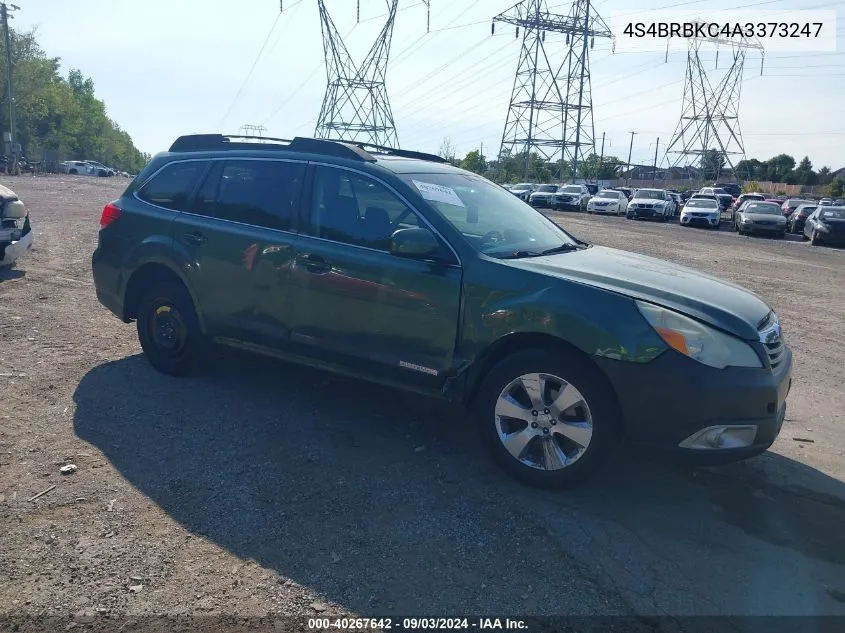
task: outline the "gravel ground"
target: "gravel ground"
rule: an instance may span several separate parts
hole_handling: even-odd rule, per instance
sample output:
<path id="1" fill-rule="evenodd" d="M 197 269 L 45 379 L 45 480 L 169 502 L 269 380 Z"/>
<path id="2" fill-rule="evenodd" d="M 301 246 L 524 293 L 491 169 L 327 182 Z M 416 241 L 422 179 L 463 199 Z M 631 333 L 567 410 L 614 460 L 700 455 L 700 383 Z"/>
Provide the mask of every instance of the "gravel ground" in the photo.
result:
<path id="1" fill-rule="evenodd" d="M 126 182 L 78 177 L 4 178 L 30 207 L 35 234 L 34 251 L 0 279 L 0 613 L 103 619 L 123 615 L 238 615 L 394 614 L 609 615 L 845 614 L 845 417 L 845 333 L 845 251 L 788 241 L 739 237 L 724 228 L 720 232 L 573 214 L 555 215 L 566 228 L 588 241 L 657 256 L 731 279 L 758 293 L 777 309 L 795 355 L 794 383 L 783 433 L 770 452 L 753 460 L 716 469 L 689 470 L 626 454 L 583 487 L 560 494 L 534 490 L 513 483 L 490 462 L 460 413 L 430 400 L 270 360 L 226 353 L 202 377 L 175 379 L 156 374 L 141 356 L 133 326 L 122 324 L 96 302 L 89 265 L 103 204 L 116 197 Z M 62 476 L 59 468 L 72 462 L 77 472 Z M 33 502 L 31 496 L 56 486 Z"/>

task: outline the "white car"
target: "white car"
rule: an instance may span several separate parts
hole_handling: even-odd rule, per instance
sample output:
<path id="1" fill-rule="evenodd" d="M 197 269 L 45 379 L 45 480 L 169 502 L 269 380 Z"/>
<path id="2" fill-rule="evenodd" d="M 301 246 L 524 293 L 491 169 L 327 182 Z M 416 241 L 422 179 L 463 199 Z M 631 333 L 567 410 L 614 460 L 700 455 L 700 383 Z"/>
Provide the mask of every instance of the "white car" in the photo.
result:
<path id="1" fill-rule="evenodd" d="M 528 200 L 530 205 L 536 208 L 540 207 L 547 208 L 551 208 L 554 195 L 559 189 L 559 185 L 540 185 L 535 192 L 531 193 Z"/>
<path id="2" fill-rule="evenodd" d="M 681 213 L 680 220 L 681 226 L 704 226 L 718 230 L 720 225 L 721 217 L 721 212 L 718 201 L 714 198 L 700 198 L 694 197 L 686 203 Z"/>
<path id="3" fill-rule="evenodd" d="M 511 193 L 515 195 L 523 201 L 528 202 L 531 194 L 537 189 L 536 185 L 529 183 L 520 183 L 510 187 L 509 189 Z"/>
<path id="4" fill-rule="evenodd" d="M 33 238 L 29 215 L 25 205 L 14 192 L 0 184 L 0 268 L 13 265 L 18 258 L 32 248 Z"/>
<path id="5" fill-rule="evenodd" d="M 665 223 L 673 215 L 673 203 L 670 199 L 666 191 L 661 189 L 638 189 L 634 194 L 628 206 L 626 216 L 630 219 L 657 219 Z"/>
<path id="6" fill-rule="evenodd" d="M 587 205 L 587 213 L 603 214 L 625 215 L 628 207 L 628 201 L 626 196 L 622 192 L 614 190 L 601 190 L 594 196 L 589 201 Z"/>

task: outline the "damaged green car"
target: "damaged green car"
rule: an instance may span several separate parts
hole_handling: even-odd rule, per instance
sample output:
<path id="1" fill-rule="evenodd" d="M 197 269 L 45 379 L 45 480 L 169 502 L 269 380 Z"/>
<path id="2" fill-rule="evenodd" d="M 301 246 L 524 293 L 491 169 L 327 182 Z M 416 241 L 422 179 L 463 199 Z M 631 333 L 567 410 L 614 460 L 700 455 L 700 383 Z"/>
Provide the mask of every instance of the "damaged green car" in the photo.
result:
<path id="1" fill-rule="evenodd" d="M 745 289 L 677 265 L 580 241 L 503 188 L 428 154 L 314 139 L 254 143 L 235 137 L 200 135 L 179 138 L 169 150 L 155 157 L 120 198 L 105 207 L 92 268 L 99 300 L 125 322 L 135 321 L 142 348 L 155 369 L 178 376 L 197 368 L 212 341 L 439 397 L 470 409 L 493 456 L 509 473 L 530 484 L 549 487 L 566 485 L 595 470 L 617 440 L 641 443 L 706 463 L 740 459 L 767 450 L 780 432 L 791 382 L 792 357 L 772 307 Z"/>

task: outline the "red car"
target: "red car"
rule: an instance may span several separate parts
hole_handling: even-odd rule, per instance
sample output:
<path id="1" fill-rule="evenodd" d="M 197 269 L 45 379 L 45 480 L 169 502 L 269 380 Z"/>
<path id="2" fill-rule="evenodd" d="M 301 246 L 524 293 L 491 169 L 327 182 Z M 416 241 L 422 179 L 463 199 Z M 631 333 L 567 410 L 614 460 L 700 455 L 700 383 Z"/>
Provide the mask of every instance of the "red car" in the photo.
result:
<path id="1" fill-rule="evenodd" d="M 814 201 L 796 198 L 792 198 L 785 200 L 782 204 L 782 210 L 785 217 L 789 218 L 795 210 L 799 207 L 803 205 L 813 205 L 816 203 Z"/>

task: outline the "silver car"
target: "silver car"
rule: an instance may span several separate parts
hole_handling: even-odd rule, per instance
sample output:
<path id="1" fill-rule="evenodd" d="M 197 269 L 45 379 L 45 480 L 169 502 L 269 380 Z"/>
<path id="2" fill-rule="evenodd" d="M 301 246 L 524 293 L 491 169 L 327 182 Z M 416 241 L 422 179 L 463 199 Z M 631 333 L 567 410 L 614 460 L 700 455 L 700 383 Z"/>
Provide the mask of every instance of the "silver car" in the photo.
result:
<path id="1" fill-rule="evenodd" d="M 529 197 L 529 204 L 536 208 L 551 208 L 554 195 L 559 189 L 559 185 L 540 185 L 535 192 L 531 193 Z"/>
<path id="2" fill-rule="evenodd" d="M 779 238 L 784 238 L 787 230 L 787 220 L 778 204 L 769 202 L 748 201 L 742 205 L 736 214 L 734 222 L 734 230 L 740 234 L 766 233 L 774 235 Z"/>

